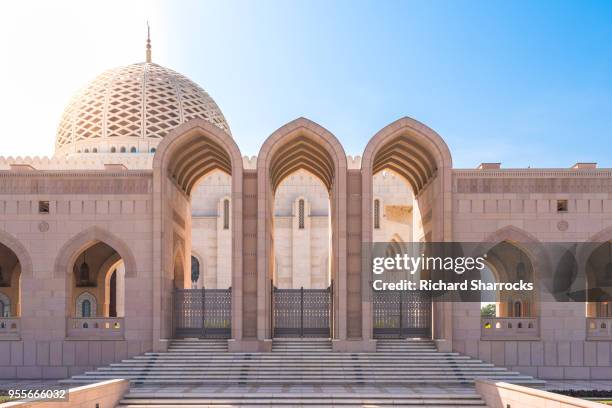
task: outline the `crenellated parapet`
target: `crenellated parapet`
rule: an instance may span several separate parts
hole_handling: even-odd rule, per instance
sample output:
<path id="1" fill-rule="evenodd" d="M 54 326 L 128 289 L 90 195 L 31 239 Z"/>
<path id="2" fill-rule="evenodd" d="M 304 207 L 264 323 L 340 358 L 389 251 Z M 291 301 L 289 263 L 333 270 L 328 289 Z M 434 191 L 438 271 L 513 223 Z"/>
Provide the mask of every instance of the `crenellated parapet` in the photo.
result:
<path id="1" fill-rule="evenodd" d="M 348 169 L 360 169 L 361 167 L 361 156 L 357 155 L 353 156 L 351 155 L 347 155 L 347 165 Z"/>

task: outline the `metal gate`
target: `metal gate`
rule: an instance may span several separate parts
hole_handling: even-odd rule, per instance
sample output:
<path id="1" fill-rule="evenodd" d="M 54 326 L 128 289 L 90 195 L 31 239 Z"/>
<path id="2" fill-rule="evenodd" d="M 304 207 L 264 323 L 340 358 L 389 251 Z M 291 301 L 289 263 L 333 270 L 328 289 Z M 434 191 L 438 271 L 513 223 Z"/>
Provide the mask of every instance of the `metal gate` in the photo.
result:
<path id="1" fill-rule="evenodd" d="M 174 322 L 175 336 L 178 338 L 193 337 L 210 338 L 231 338 L 231 288 L 229 289 L 175 289 L 174 298 Z"/>
<path id="2" fill-rule="evenodd" d="M 325 289 L 280 289 L 273 287 L 272 291 L 273 337 L 320 337 L 327 338 L 331 337 L 332 310 L 333 285 Z"/>
<path id="3" fill-rule="evenodd" d="M 374 338 L 397 338 L 418 337 L 427 338 L 431 337 L 431 297 L 429 293 L 424 291 L 373 291 L 373 332 Z"/>

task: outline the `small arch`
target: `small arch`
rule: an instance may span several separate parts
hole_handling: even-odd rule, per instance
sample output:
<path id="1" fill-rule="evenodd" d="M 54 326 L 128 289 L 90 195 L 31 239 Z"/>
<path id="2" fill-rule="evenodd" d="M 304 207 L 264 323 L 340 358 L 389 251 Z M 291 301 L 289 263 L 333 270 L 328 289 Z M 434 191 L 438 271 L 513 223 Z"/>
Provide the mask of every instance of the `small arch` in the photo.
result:
<path id="1" fill-rule="evenodd" d="M 32 261 L 30 256 L 27 250 L 16 237 L 7 232 L 0 230 L 0 244 L 4 245 L 12 251 L 18 258 L 21 269 L 21 277 L 33 277 L 33 270 Z"/>
<path id="2" fill-rule="evenodd" d="M 54 273 L 54 277 L 61 277 L 73 272 L 71 267 L 79 255 L 86 249 L 98 242 L 102 242 L 113 248 L 120 256 L 124 261 L 126 269 L 126 277 L 133 277 L 137 275 L 137 266 L 135 258 L 129 246 L 124 241 L 113 234 L 97 226 L 93 226 L 84 230 L 77 234 L 69 240 L 61 247 L 55 260 Z"/>
<path id="3" fill-rule="evenodd" d="M 152 154 L 156 153 L 156 149 L 157 148 L 154 147 L 150 148 L 150 153 L 154 153 Z"/>
<path id="4" fill-rule="evenodd" d="M 196 285 L 200 278 L 201 271 L 200 268 L 200 263 L 197 257 L 192 254 L 191 257 L 191 278 L 192 286 Z"/>
<path id="5" fill-rule="evenodd" d="M 514 317 L 523 317 L 522 306 L 522 305 L 520 301 L 516 301 L 514 304 L 514 313 L 513 311 Z M 520 326 L 520 323 L 519 324 Z"/>
<path id="6" fill-rule="evenodd" d="M 111 146 L 110 152 L 112 153 L 116 153 L 116 148 L 114 145 L 112 148 Z"/>
<path id="7" fill-rule="evenodd" d="M 136 153 L 137 152 L 137 148 L 133 146 L 130 148 L 130 152 L 132 153 Z"/>
<path id="8" fill-rule="evenodd" d="M 92 150 L 92 153 L 98 153 L 98 149 L 94 147 Z"/>
<path id="9" fill-rule="evenodd" d="M 97 317 L 97 301 L 95 297 L 92 293 L 88 292 L 83 292 L 78 296 L 76 300 L 75 311 L 75 316 L 78 318 L 82 318 Z"/>
<path id="10" fill-rule="evenodd" d="M 120 148 L 120 152 L 122 153 L 126 153 L 127 150 L 125 146 L 123 146 Z"/>

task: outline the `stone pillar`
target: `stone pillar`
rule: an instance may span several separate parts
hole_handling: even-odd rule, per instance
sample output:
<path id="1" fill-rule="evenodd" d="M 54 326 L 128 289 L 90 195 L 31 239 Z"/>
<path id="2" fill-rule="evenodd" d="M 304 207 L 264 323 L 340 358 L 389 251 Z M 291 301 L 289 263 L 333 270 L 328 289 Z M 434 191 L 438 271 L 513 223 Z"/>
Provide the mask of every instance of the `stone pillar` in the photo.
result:
<path id="1" fill-rule="evenodd" d="M 122 261 L 121 263 L 117 265 L 116 272 L 116 312 L 118 317 L 125 317 L 125 265 Z"/>

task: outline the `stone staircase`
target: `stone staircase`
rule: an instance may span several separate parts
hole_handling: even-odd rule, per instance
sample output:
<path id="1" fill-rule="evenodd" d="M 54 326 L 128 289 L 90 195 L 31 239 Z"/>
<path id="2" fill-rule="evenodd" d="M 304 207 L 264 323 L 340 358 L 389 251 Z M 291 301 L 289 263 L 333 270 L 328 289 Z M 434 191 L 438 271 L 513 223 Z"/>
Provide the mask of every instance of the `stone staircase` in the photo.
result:
<path id="1" fill-rule="evenodd" d="M 221 406 L 225 407 L 240 406 L 305 406 L 330 407 L 334 406 L 349 407 L 365 407 L 392 406 L 449 408 L 453 407 L 478 408 L 486 408 L 484 401 L 476 394 L 471 393 L 451 394 L 393 394 L 340 394 L 318 393 L 293 395 L 289 393 L 275 394 L 256 393 L 236 394 L 224 394 L 212 393 L 206 394 L 188 393 L 151 393 L 130 391 L 120 402 L 118 406 L 124 408 L 140 408 L 144 407 L 161 408 L 199 406 Z"/>
<path id="2" fill-rule="evenodd" d="M 330 339 L 300 339 L 283 338 L 279 339 L 273 339 L 272 352 L 287 353 L 328 353 L 332 352 L 332 344 Z"/>
<path id="3" fill-rule="evenodd" d="M 456 353 L 438 352 L 433 342 L 424 340 L 379 340 L 377 353 L 348 353 L 332 352 L 330 340 L 303 340 L 281 339 L 273 342 L 273 352 L 251 353 L 227 353 L 227 342 L 223 340 L 173 340 L 167 352 L 150 352 L 64 380 L 63 383 L 78 384 L 91 383 L 116 378 L 129 379 L 133 384 L 156 385 L 218 385 L 222 384 L 245 385 L 356 385 L 404 385 L 423 384 L 446 385 L 472 385 L 474 379 L 479 377 L 532 386 L 542 386 L 543 381 Z"/>

